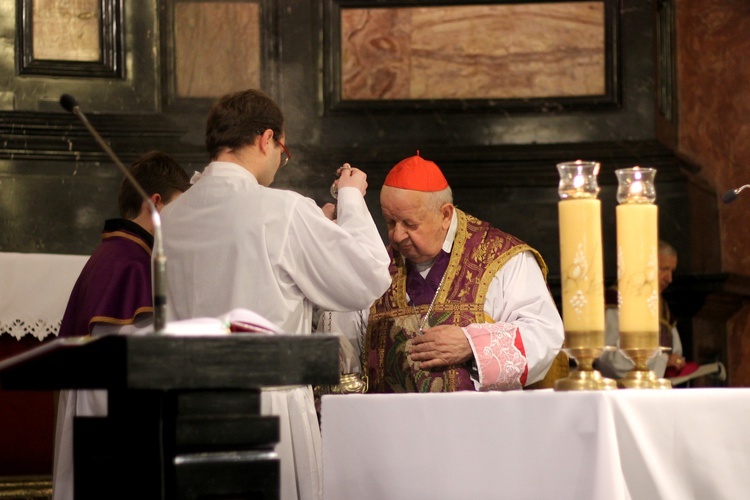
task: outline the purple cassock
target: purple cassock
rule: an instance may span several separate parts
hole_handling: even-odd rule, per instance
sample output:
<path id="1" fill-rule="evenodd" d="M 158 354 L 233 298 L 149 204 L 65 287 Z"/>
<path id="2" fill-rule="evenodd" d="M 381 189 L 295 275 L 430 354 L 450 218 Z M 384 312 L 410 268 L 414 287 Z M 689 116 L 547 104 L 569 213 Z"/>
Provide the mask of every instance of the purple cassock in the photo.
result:
<path id="1" fill-rule="evenodd" d="M 151 252 L 153 245 L 153 236 L 139 225 L 127 219 L 110 219 L 105 222 L 101 243 L 86 263 L 71 293 L 59 332 L 59 337 L 83 336 L 91 333 L 95 322 L 121 326 L 134 323 L 139 315 L 146 313 L 153 314 L 151 275 Z"/>

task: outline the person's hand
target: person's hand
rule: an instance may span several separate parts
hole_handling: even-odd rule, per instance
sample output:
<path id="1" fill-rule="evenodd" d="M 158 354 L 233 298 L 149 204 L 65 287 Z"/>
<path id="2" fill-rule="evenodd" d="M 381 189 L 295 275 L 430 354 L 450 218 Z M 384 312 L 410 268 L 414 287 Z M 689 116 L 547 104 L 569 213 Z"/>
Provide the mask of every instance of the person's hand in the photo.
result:
<path id="1" fill-rule="evenodd" d="M 325 216 L 330 220 L 334 221 L 336 218 L 336 205 L 332 203 L 326 203 L 322 208 L 322 210 Z"/>
<path id="2" fill-rule="evenodd" d="M 366 190 L 368 185 L 366 180 L 367 178 L 366 174 L 362 171 L 356 168 L 351 167 L 349 163 L 346 163 L 336 171 L 339 177 L 336 182 L 338 189 L 345 187 L 355 187 L 359 189 L 363 196 L 365 196 Z"/>
<path id="3" fill-rule="evenodd" d="M 412 360 L 419 363 L 419 368 L 425 370 L 463 363 L 472 357 L 471 347 L 462 329 L 456 325 L 440 325 L 424 330 L 423 335 L 412 338 L 412 346 L 409 351 Z"/>

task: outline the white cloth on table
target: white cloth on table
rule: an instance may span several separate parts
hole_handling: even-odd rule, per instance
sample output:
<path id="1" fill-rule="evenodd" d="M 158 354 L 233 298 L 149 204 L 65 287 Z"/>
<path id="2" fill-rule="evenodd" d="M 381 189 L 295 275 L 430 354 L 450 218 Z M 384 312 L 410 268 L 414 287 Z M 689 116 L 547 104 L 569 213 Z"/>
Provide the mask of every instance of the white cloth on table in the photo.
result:
<path id="1" fill-rule="evenodd" d="M 0 279 L 3 289 L 0 299 L 0 334 L 6 333 L 18 339 L 26 335 L 32 335 L 40 340 L 49 335 L 57 335 L 62 318 L 72 289 L 82 269 L 89 257 L 80 255 L 0 252 Z"/>
<path id="2" fill-rule="evenodd" d="M 359 189 L 349 187 L 338 190 L 338 225 L 327 219 L 313 201 L 294 192 L 262 187 L 250 172 L 233 163 L 211 162 L 190 190 L 165 207 L 162 214 L 168 277 L 168 311 L 170 319 L 215 316 L 233 308 L 246 308 L 258 312 L 289 334 L 311 335 L 313 305 L 335 310 L 351 310 L 365 308 L 384 292 L 390 284 L 387 253 Z M 281 499 L 321 498 L 321 441 L 311 388 L 299 388 L 265 391 L 261 394 L 261 412 L 280 416 L 280 439 L 276 449 L 281 459 Z"/>
<path id="3" fill-rule="evenodd" d="M 476 393 L 466 391 L 444 394 L 405 394 L 327 395 L 322 398 L 325 498 L 331 500 L 470 499 L 481 498 L 577 500 L 710 499 L 746 499 L 750 490 L 750 433 L 746 416 L 750 411 L 750 388 L 721 389 L 679 390 L 557 391 L 549 390 Z"/>

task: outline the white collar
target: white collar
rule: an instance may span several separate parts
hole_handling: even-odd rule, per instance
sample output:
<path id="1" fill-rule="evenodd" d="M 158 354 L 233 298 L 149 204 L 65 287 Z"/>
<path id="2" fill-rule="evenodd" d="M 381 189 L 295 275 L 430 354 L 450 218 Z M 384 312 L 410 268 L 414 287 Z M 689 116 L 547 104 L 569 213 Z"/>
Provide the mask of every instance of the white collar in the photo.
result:
<path id="1" fill-rule="evenodd" d="M 457 215 L 455 207 L 454 208 L 452 218 L 450 225 L 443 244 L 442 250 L 449 254 L 451 253 L 456 233 L 457 233 L 457 223 L 458 225 Z"/>
<path id="2" fill-rule="evenodd" d="M 441 249 L 450 255 L 457 231 L 457 215 L 455 207 L 454 208 L 452 219 Z M 425 275 L 432 267 L 435 259 L 419 264 L 414 264 L 414 267 L 420 274 Z"/>
<path id="3" fill-rule="evenodd" d="M 211 176 L 230 177 L 234 176 L 243 177 L 247 177 L 257 183 L 256 177 L 246 169 L 240 165 L 232 162 L 218 161 L 213 161 L 207 165 L 203 172 L 195 172 L 191 178 L 190 183 L 194 184 L 204 176 Z"/>

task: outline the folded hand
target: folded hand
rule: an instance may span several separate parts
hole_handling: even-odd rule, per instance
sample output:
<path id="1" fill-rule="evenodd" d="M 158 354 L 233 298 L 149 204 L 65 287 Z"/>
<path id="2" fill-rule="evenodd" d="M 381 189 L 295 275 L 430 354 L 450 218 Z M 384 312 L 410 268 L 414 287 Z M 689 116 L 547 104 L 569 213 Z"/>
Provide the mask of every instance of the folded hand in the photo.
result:
<path id="1" fill-rule="evenodd" d="M 419 363 L 419 368 L 425 370 L 463 363 L 472 357 L 471 347 L 462 329 L 455 325 L 440 325 L 424 330 L 423 335 L 414 338 L 409 353 L 412 360 Z"/>

